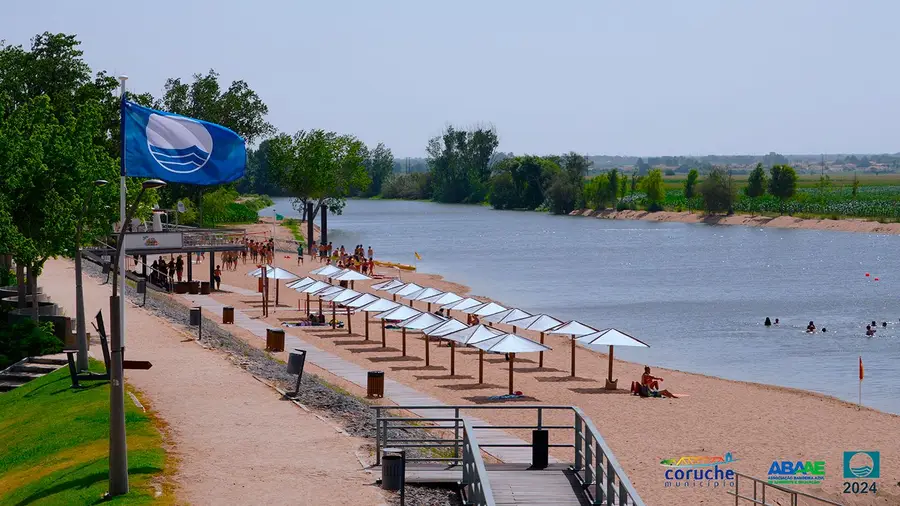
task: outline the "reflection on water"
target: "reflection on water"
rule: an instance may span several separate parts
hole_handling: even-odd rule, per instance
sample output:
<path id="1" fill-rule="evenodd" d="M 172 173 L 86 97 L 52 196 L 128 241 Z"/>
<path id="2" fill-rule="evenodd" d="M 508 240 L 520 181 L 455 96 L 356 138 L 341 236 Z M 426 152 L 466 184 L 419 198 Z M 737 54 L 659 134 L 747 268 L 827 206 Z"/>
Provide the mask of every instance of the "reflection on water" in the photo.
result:
<path id="1" fill-rule="evenodd" d="M 342 216 L 329 216 L 329 237 L 335 245 L 372 245 L 377 258 L 414 264 L 414 251 L 420 254 L 419 268 L 468 285 L 476 292 L 532 312 L 545 312 L 563 319 L 577 319 L 595 326 L 620 328 L 651 344 L 651 349 L 617 349 L 618 358 L 735 379 L 783 385 L 817 391 L 856 402 L 859 354 L 867 365 L 862 397 L 865 405 L 900 414 L 900 399 L 892 383 L 900 378 L 900 310 L 898 306 L 900 237 L 832 232 L 590 219 L 419 202 L 349 201 Z M 879 328 L 876 338 L 864 338 L 865 323 L 877 319 Z M 276 199 L 278 213 L 296 216 L 287 199 Z M 810 335 L 803 331 L 810 320 L 829 332 Z M 767 328 L 762 325 L 766 316 L 782 320 L 780 327 Z"/>

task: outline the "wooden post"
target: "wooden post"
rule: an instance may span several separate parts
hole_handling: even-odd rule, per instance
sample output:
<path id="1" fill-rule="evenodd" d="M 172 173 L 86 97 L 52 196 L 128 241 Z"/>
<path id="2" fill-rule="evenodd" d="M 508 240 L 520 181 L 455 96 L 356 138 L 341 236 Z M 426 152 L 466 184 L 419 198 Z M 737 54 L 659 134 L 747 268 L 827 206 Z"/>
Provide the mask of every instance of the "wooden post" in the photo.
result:
<path id="1" fill-rule="evenodd" d="M 512 395 L 513 393 L 513 377 L 514 373 L 513 369 L 513 365 L 515 357 L 515 353 L 510 353 L 509 366 L 509 394 Z"/>
<path id="2" fill-rule="evenodd" d="M 335 330 L 337 325 L 336 318 L 336 305 L 333 301 L 332 304 L 332 329 Z"/>
<path id="3" fill-rule="evenodd" d="M 455 376 L 455 342 L 451 340 L 450 343 L 451 350 L 450 373 L 451 376 Z"/>
<path id="4" fill-rule="evenodd" d="M 368 341 L 369 339 L 369 325 L 368 312 L 363 311 L 364 315 L 365 336 L 365 340 Z"/>
<path id="5" fill-rule="evenodd" d="M 575 377 L 575 349 L 576 345 L 575 340 L 575 336 L 573 335 L 571 339 L 571 377 Z"/>
<path id="6" fill-rule="evenodd" d="M 385 320 L 383 317 L 381 320 L 382 341 L 382 347 L 385 348 L 386 346 L 386 335 L 385 324 Z"/>
<path id="7" fill-rule="evenodd" d="M 543 368 L 543 363 L 544 353 L 542 350 L 539 354 L 539 368 Z M 545 337 L 545 333 L 542 331 L 540 334 L 540 344 L 544 344 Z"/>
<path id="8" fill-rule="evenodd" d="M 310 312 L 310 295 L 308 292 L 306 295 L 306 313 L 309 314 Z"/>
<path id="9" fill-rule="evenodd" d="M 483 364 L 484 350 L 479 350 L 479 379 L 478 383 L 481 384 L 483 383 Z"/>
<path id="10" fill-rule="evenodd" d="M 428 302 L 430 303 L 427 303 L 427 310 L 430 314 L 431 310 L 432 303 Z"/>
<path id="11" fill-rule="evenodd" d="M 280 280 L 276 278 L 276 288 L 275 305 L 273 309 L 277 311 L 277 306 L 279 302 L 279 296 Z"/>
<path id="12" fill-rule="evenodd" d="M 406 356 L 406 327 L 402 328 L 402 356 Z"/>
<path id="13" fill-rule="evenodd" d="M 320 296 L 318 301 L 319 305 L 319 313 L 322 314 L 323 314 L 323 302 L 321 297 Z"/>
<path id="14" fill-rule="evenodd" d="M 425 343 L 425 355 L 426 366 L 427 368 L 430 364 L 430 356 L 429 341 L 430 337 L 427 335 L 423 335 L 423 336 Z"/>
<path id="15" fill-rule="evenodd" d="M 348 305 L 347 310 L 347 315 L 348 323 L 347 321 L 348 331 L 348 335 L 353 333 L 352 332 L 352 324 L 351 313 L 351 309 Z"/>

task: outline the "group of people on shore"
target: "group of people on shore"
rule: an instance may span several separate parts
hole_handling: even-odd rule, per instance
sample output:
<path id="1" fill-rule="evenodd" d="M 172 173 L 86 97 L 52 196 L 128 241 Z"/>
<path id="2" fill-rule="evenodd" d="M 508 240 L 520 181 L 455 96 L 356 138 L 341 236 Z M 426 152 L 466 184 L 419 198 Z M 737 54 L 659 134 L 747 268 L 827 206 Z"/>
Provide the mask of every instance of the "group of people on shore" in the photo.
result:
<path id="1" fill-rule="evenodd" d="M 342 245 L 338 248 L 334 248 L 331 242 L 318 244 L 313 240 L 310 245 L 310 254 L 315 260 L 342 268 L 355 270 L 363 274 L 372 275 L 375 271 L 374 252 L 371 246 L 369 246 L 367 252 L 361 244 L 355 246 L 352 253 Z M 302 250 L 298 246 L 298 262 Z"/>
<path id="2" fill-rule="evenodd" d="M 164 288 L 169 291 L 174 283 L 182 281 L 185 263 L 181 254 L 174 258 L 171 254 L 168 262 L 162 254 L 157 260 L 154 260 L 150 266 L 150 272 L 149 279 L 151 283 Z"/>
<path id="3" fill-rule="evenodd" d="M 244 238 L 243 242 L 247 249 L 242 255 L 246 265 L 246 258 L 248 254 L 252 263 L 257 264 L 263 262 L 271 265 L 274 261 L 275 249 L 274 240 L 271 238 L 266 241 L 260 241 Z"/>

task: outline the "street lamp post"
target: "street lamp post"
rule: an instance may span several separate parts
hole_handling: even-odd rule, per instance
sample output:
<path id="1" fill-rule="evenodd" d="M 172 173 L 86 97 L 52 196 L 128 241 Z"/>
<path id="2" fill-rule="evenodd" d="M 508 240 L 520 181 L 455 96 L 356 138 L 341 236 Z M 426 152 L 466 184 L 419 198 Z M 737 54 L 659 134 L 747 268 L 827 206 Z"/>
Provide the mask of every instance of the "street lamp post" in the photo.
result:
<path id="1" fill-rule="evenodd" d="M 84 371 L 88 369 L 88 345 L 86 335 L 86 328 L 83 291 L 82 282 L 82 270 L 81 243 L 84 218 L 90 206 L 95 188 L 106 185 L 108 181 L 100 179 L 94 181 L 89 188 L 87 197 L 78 221 L 76 225 L 75 246 L 76 303 L 76 340 L 78 349 L 77 360 L 77 370 Z"/>
<path id="2" fill-rule="evenodd" d="M 114 496 L 126 494 L 129 490 L 124 405 L 123 336 L 124 329 L 121 325 L 120 299 L 124 294 L 117 294 L 117 281 L 118 269 L 113 267 L 112 294 L 110 298 L 111 328 L 110 400 L 109 495 Z M 131 207 L 126 214 L 116 242 L 115 258 L 118 265 L 122 254 L 126 226 L 130 221 L 146 190 L 165 186 L 166 182 L 156 179 L 150 179 L 143 182 L 141 190 Z M 121 274 L 124 280 L 124 270 Z"/>

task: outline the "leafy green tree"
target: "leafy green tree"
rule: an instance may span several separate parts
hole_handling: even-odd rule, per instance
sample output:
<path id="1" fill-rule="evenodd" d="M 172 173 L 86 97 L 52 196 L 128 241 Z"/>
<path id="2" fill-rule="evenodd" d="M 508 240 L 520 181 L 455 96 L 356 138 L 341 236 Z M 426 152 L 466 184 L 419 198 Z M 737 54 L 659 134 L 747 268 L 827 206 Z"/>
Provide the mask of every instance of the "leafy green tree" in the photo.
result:
<path id="1" fill-rule="evenodd" d="M 736 198 L 736 192 L 734 182 L 732 176 L 723 168 L 715 167 L 702 182 L 699 189 L 705 208 L 708 213 L 716 213 L 731 212 Z"/>
<path id="2" fill-rule="evenodd" d="M 310 220 L 315 219 L 322 204 L 327 205 L 333 214 L 341 214 L 346 199 L 354 190 L 365 191 L 371 183 L 365 165 L 368 154 L 365 144 L 353 136 L 318 130 L 298 131 L 293 137 L 282 134 L 271 139 L 269 157 L 272 175 L 279 185 L 292 195 L 294 208 L 305 215 L 306 204 L 311 201 L 314 205 L 312 216 L 304 217 Z"/>
<path id="3" fill-rule="evenodd" d="M 617 205 L 618 198 L 621 192 L 620 189 L 620 180 L 623 180 L 618 170 L 614 168 L 608 172 L 608 176 L 609 182 L 607 198 L 614 209 Z"/>
<path id="4" fill-rule="evenodd" d="M 781 207 L 783 212 L 784 202 L 792 197 L 796 192 L 797 175 L 794 169 L 788 165 L 773 165 L 770 170 L 769 191 L 772 195 L 781 200 Z"/>
<path id="5" fill-rule="evenodd" d="M 545 191 L 551 179 L 560 169 L 558 165 L 549 159 L 530 155 L 505 158 L 493 166 L 494 176 L 491 181 L 492 191 L 493 193 L 493 184 L 498 181 L 506 185 L 505 179 L 497 180 L 498 175 L 509 174 L 515 193 L 515 198 L 510 201 L 502 200 L 506 205 L 514 208 L 535 209 L 541 206 L 546 199 Z M 502 195 L 505 190 L 500 190 Z"/>
<path id="6" fill-rule="evenodd" d="M 746 195 L 753 198 L 761 196 L 765 194 L 767 183 L 767 178 L 762 163 L 758 163 L 748 177 L 748 185 L 745 190 Z"/>
<path id="7" fill-rule="evenodd" d="M 586 156 L 574 152 L 570 152 L 562 157 L 561 165 L 564 176 L 568 178 L 575 194 L 575 201 L 573 205 L 576 207 L 584 207 L 584 202 L 583 193 L 585 181 L 587 175 L 594 163 Z"/>
<path id="8" fill-rule="evenodd" d="M 369 157 L 365 163 L 367 171 L 371 180 L 371 184 L 366 193 L 367 196 L 381 195 L 382 186 L 385 179 L 393 170 L 394 162 L 394 158 L 390 149 L 386 147 L 383 143 L 379 143 L 375 148 L 369 152 Z"/>
<path id="9" fill-rule="evenodd" d="M 504 171 L 494 176 L 491 181 L 491 189 L 489 195 L 489 202 L 492 207 L 496 209 L 515 209 L 521 207 L 521 200 L 512 175 L 509 171 Z"/>
<path id="10" fill-rule="evenodd" d="M 692 199 L 695 195 L 695 190 L 699 176 L 699 173 L 697 169 L 690 169 L 687 175 L 684 185 L 684 194 L 687 199 Z"/>
<path id="11" fill-rule="evenodd" d="M 478 128 L 473 131 L 458 130 L 449 125 L 441 135 L 430 139 L 426 148 L 427 162 L 433 178 L 434 196 L 436 201 L 453 203 L 466 202 L 481 202 L 486 195 L 491 174 L 491 165 L 499 142 L 496 132 L 491 128 Z"/>
<path id="12" fill-rule="evenodd" d="M 662 205 L 665 200 L 666 194 L 662 171 L 659 169 L 651 169 L 643 179 L 641 184 L 643 191 L 647 194 L 648 208 L 651 212 L 662 210 Z"/>
<path id="13" fill-rule="evenodd" d="M 576 203 L 579 196 L 579 191 L 569 175 L 564 172 L 560 172 L 554 176 L 547 190 L 547 197 L 550 209 L 553 214 L 568 214 L 576 208 Z"/>
<path id="14" fill-rule="evenodd" d="M 257 149 L 248 149 L 247 169 L 244 177 L 238 180 L 236 187 L 237 192 L 263 195 L 276 196 L 284 194 L 271 173 L 269 158 L 270 144 L 270 140 L 267 139 L 262 141 Z"/>

